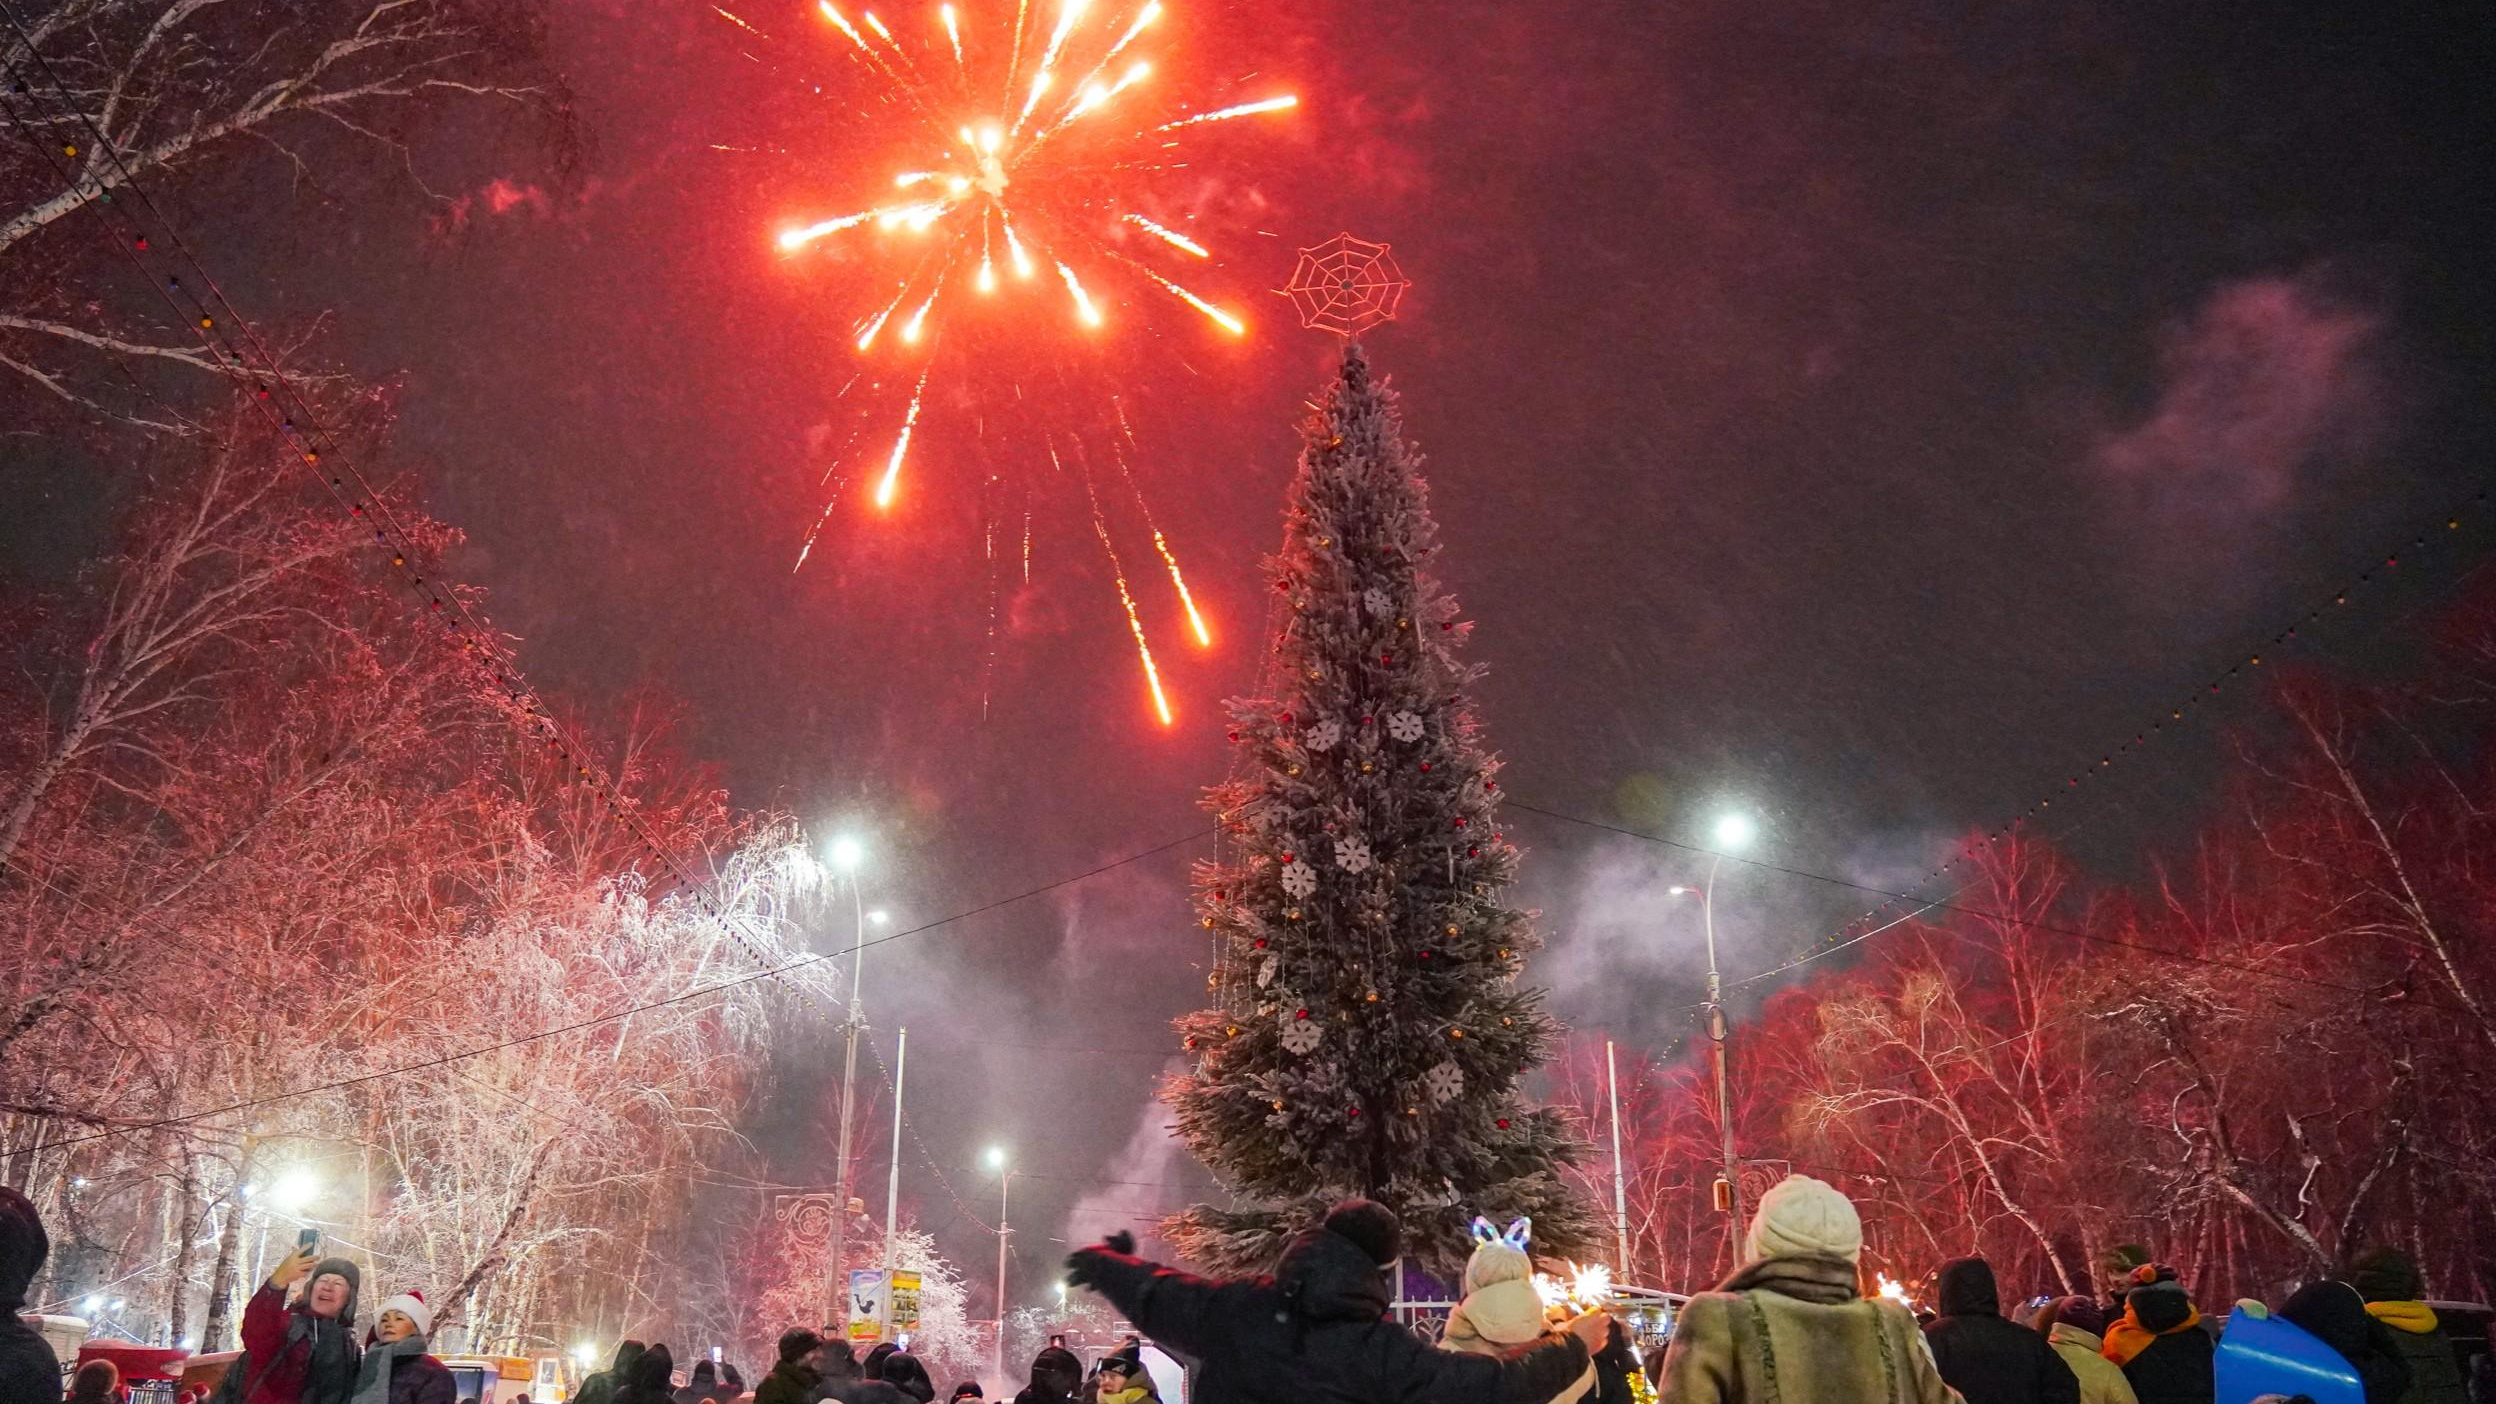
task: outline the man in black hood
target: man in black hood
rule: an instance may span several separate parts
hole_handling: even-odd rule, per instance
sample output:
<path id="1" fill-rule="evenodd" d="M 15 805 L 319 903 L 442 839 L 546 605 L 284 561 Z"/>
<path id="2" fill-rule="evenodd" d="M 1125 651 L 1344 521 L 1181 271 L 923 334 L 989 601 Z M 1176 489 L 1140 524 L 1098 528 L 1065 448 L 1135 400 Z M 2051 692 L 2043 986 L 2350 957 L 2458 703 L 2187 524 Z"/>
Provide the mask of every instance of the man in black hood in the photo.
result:
<path id="1" fill-rule="evenodd" d="M 1386 1317 L 1391 1295 L 1382 1270 L 1397 1258 L 1401 1224 L 1385 1206 L 1357 1199 L 1345 1201 L 1287 1245 L 1272 1277 L 1227 1283 L 1202 1280 L 1134 1257 L 1132 1236 L 1123 1233 L 1069 1257 L 1070 1281 L 1105 1296 L 1147 1338 L 1201 1363 L 1193 1404 L 1544 1404 L 1587 1374 L 1591 1347 L 1605 1343 L 1610 1318 L 1594 1312 L 1571 1323 L 1570 1331 L 1507 1358 L 1437 1350 Z"/>
<path id="2" fill-rule="evenodd" d="M 60 1367 L 55 1353 L 36 1328 L 19 1318 L 32 1282 L 48 1258 L 49 1239 L 31 1200 L 14 1189 L 0 1187 L 0 1400 L 49 1404 L 62 1398 Z"/>
<path id="3" fill-rule="evenodd" d="M 1015 1404 L 1068 1404 L 1083 1385 L 1085 1372 L 1080 1359 L 1062 1347 L 1052 1345 L 1038 1352 L 1030 1368 L 1028 1385 L 1016 1396 Z"/>
<path id="4" fill-rule="evenodd" d="M 1972 1404 L 2080 1404 L 2079 1381 L 2042 1334 L 2001 1317 L 1997 1282 L 1990 1266 L 1983 1258 L 1965 1258 L 1948 1263 L 1939 1274 L 1936 1295 L 1939 1317 L 1923 1328 L 1942 1380 Z"/>

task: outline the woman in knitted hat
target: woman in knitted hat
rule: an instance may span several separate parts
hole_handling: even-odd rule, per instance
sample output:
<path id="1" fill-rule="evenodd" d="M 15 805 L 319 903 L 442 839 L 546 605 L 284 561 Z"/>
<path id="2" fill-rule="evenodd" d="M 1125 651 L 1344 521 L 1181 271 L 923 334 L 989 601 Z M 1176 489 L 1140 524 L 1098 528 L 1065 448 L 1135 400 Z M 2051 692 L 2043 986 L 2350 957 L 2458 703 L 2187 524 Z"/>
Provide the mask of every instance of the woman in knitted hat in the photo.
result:
<path id="1" fill-rule="evenodd" d="M 419 1292 L 407 1292 L 384 1302 L 362 1359 L 352 1404 L 456 1404 L 455 1380 L 446 1366 L 427 1352 L 433 1314 Z"/>
<path id="2" fill-rule="evenodd" d="M 1694 1296 L 1684 1307 L 1662 1369 L 1659 1398 L 1671 1404 L 1947 1404 L 1954 1397 L 1941 1379 L 1910 1312 L 1900 1304 L 1862 1296 L 1858 1280 L 1863 1233 L 1855 1207 L 1838 1190 L 1808 1176 L 1791 1176 L 1763 1195 L 1745 1241 L 1749 1261 L 1713 1292 Z"/>
<path id="3" fill-rule="evenodd" d="M 352 1331 L 361 1270 L 345 1258 L 314 1259 L 314 1248 L 305 1245 L 283 1259 L 246 1305 L 241 1331 L 244 1353 L 228 1370 L 219 1397 L 221 1404 L 349 1404 L 358 1378 L 359 1352 Z M 287 1288 L 308 1277 L 307 1287 L 291 1306 L 286 1303 Z"/>
<path id="4" fill-rule="evenodd" d="M 1531 1230 L 1530 1219 L 1517 1219 L 1503 1233 L 1483 1217 L 1473 1222 L 1475 1245 L 1463 1275 L 1464 1298 L 1449 1316 L 1441 1343 L 1446 1350 L 1504 1357 L 1557 1333 L 1533 1282 L 1534 1266 L 1527 1248 Z M 1551 1404 L 1574 1404 L 1596 1386 L 1596 1375 L 1591 1365 L 1584 1375 L 1552 1399 Z"/>

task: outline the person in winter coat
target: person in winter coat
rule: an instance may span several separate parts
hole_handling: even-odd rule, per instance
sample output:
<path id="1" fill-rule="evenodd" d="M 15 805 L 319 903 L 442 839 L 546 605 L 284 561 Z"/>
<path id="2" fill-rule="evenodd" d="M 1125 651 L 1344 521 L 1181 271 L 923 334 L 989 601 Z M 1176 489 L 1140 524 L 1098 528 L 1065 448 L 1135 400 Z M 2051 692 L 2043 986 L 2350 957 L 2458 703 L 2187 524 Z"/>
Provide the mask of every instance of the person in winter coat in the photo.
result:
<path id="1" fill-rule="evenodd" d="M 1142 1364 L 1140 1343 L 1130 1342 L 1102 1358 L 1098 1364 L 1098 1385 L 1094 1404 L 1160 1404 L 1160 1398 L 1152 1378 Z"/>
<path id="2" fill-rule="evenodd" d="M 671 1349 L 665 1343 L 655 1343 L 648 1346 L 635 1361 L 614 1395 L 615 1404 L 675 1404 L 674 1363 Z"/>
<path id="3" fill-rule="evenodd" d="M 814 1360 L 822 1345 L 821 1337 L 810 1329 L 794 1327 L 782 1333 L 777 1345 L 778 1363 L 755 1389 L 754 1404 L 813 1404 L 816 1389 L 822 1383 L 822 1375 Z"/>
<path id="4" fill-rule="evenodd" d="M 2468 1390 L 2452 1346 L 2434 1311 L 2423 1302 L 2424 1281 L 2416 1263 L 2398 1248 L 2382 1247 L 2362 1255 L 2353 1266 L 2351 1281 L 2364 1300 L 2367 1313 L 2384 1324 L 2411 1371 L 2411 1385 L 2402 1398 L 2402 1404 L 2468 1404 Z"/>
<path id="5" fill-rule="evenodd" d="M 1530 1219 L 1516 1219 L 1504 1233 L 1479 1216 L 1473 1222 L 1474 1247 L 1461 1278 L 1465 1297 L 1450 1313 L 1441 1342 L 1443 1349 L 1499 1357 L 1554 1333 L 1533 1282 L 1534 1266 L 1526 1245 L 1530 1240 Z M 1575 1404 L 1594 1390 L 1599 1379 L 1591 1362 L 1586 1373 L 1553 1397 L 1549 1404 Z"/>
<path id="6" fill-rule="evenodd" d="M 2352 1365 L 2363 1384 L 2365 1404 L 2398 1404 L 2411 1385 L 2411 1369 L 2387 1326 L 2367 1313 L 2360 1291 L 2349 1283 L 2327 1279 L 2308 1284 L 2292 1296 L 2277 1314 L 2323 1341 Z"/>
<path id="7" fill-rule="evenodd" d="M 360 1362 L 353 1404 L 456 1404 L 455 1379 L 442 1363 L 427 1353 L 433 1314 L 419 1293 L 409 1292 L 384 1301 Z"/>
<path id="8" fill-rule="evenodd" d="M 1943 1383 L 1906 1306 L 1861 1295 L 1858 1279 L 1863 1230 L 1856 1209 L 1842 1193 L 1821 1181 L 1800 1175 L 1788 1177 L 1761 1197 L 1744 1243 L 1747 1262 L 1713 1291 L 1694 1296 L 1685 1304 L 1658 1376 L 1658 1404 L 1950 1404 L 1953 1396 Z"/>
<path id="9" fill-rule="evenodd" d="M 49 1240 L 33 1202 L 17 1190 L 0 1185 L 0 1400 L 48 1404 L 62 1398 L 59 1358 L 37 1328 L 21 1319 L 28 1291 L 49 1255 Z"/>
<path id="10" fill-rule="evenodd" d="M 2106 1323 L 2101 1305 L 2090 1297 L 2069 1296 L 2048 1304 L 2038 1315 L 2037 1326 L 2079 1384 L 2081 1404 L 2139 1404 L 2121 1368 L 2103 1357 L 2103 1334 Z"/>
<path id="11" fill-rule="evenodd" d="M 580 1389 L 573 1397 L 573 1404 L 611 1404 L 646 1347 L 642 1342 L 630 1339 L 619 1342 L 609 1369 L 587 1375 Z"/>
<path id="12" fill-rule="evenodd" d="M 1551 1338 L 1505 1359 L 1437 1350 L 1386 1316 L 1391 1294 L 1383 1269 L 1397 1258 L 1401 1225 L 1391 1211 L 1373 1201 L 1347 1200 L 1288 1243 L 1271 1277 L 1223 1282 L 1202 1280 L 1134 1257 L 1132 1236 L 1123 1233 L 1069 1257 L 1070 1282 L 1102 1294 L 1146 1337 L 1201 1364 L 1191 1391 L 1192 1404 L 1541 1404 L 1586 1374 L 1592 1343 L 1600 1343 L 1608 1318 L 1597 1312 L 1578 1319 L 1567 1336 Z"/>
<path id="13" fill-rule="evenodd" d="M 739 1391 L 730 1391 L 720 1382 L 718 1366 L 710 1359 L 701 1359 L 693 1366 L 687 1384 L 675 1390 L 675 1404 L 719 1404 L 723 1400 L 732 1400 Z"/>
<path id="14" fill-rule="evenodd" d="M 1060 1347 L 1052 1346 L 1039 1351 L 1031 1364 L 1028 1385 L 1017 1395 L 1015 1404 L 1069 1404 L 1084 1383 L 1084 1372 L 1080 1360 L 1070 1352 Z"/>
<path id="15" fill-rule="evenodd" d="M 67 1404 L 120 1404 L 120 1375 L 117 1367 L 110 1360 L 96 1359 L 81 1365 L 76 1371 L 67 1399 Z"/>
<path id="16" fill-rule="evenodd" d="M 2001 1316 L 1997 1280 L 1988 1262 L 1978 1256 L 1951 1261 L 1939 1272 L 1936 1288 L 1937 1319 L 1922 1329 L 1942 1379 L 1972 1404 L 2079 1404 L 2078 1380 L 2041 1334 Z"/>
<path id="17" fill-rule="evenodd" d="M 899 1350 L 898 1344 L 887 1341 L 871 1347 L 861 1364 L 861 1378 L 865 1381 L 874 1382 L 883 1380 L 883 1366 L 887 1359 Z"/>
<path id="18" fill-rule="evenodd" d="M 312 1248 L 299 1248 L 282 1261 L 247 1303 L 241 1327 L 243 1354 L 228 1370 L 220 1398 L 230 1404 L 348 1404 L 358 1382 L 360 1353 L 352 1331 L 361 1271 L 341 1257 L 314 1260 Z M 291 1306 L 285 1301 L 287 1287 L 308 1277 L 307 1287 Z"/>
<path id="19" fill-rule="evenodd" d="M 856 1357 L 848 1342 L 837 1337 L 826 1335 L 812 1362 L 821 1378 L 814 1395 L 815 1401 L 838 1401 L 845 1404 L 861 1382 Z"/>
<path id="20" fill-rule="evenodd" d="M 2110 1248 L 2101 1258 L 2099 1269 L 2107 1294 L 2102 1306 L 2102 1314 L 2109 1325 L 2123 1318 L 2128 1293 L 2134 1287 L 2155 1279 L 2154 1271 L 2148 1276 L 2137 1276 L 2142 1268 L 2152 1267 L 2153 1261 L 2146 1248 L 2135 1244 L 2122 1244 Z"/>
<path id="21" fill-rule="evenodd" d="M 934 1394 L 934 1386 L 922 1363 L 915 1357 L 896 1349 L 869 1359 L 880 1368 L 880 1378 L 861 1382 L 845 1404 L 930 1404 Z"/>
<path id="22" fill-rule="evenodd" d="M 2109 1322 L 2104 1338 L 2103 1356 L 2123 1370 L 2140 1404 L 2213 1404 L 2215 1397 L 2215 1342 L 2201 1327 L 2201 1318 L 2173 1269 L 2156 1263 L 2135 1269 L 2134 1284 L 2126 1294 L 2123 1315 Z"/>

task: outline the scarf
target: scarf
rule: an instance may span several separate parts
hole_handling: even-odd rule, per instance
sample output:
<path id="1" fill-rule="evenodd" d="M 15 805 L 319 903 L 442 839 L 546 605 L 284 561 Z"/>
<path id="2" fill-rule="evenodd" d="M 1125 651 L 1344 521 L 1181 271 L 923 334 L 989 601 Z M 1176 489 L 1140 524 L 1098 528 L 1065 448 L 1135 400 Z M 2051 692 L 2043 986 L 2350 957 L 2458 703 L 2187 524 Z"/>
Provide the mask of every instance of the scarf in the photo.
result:
<path id="1" fill-rule="evenodd" d="M 2134 1308 L 2127 1302 L 2123 1318 L 2110 1326 L 2105 1334 L 2102 1354 L 2104 1358 L 2120 1366 L 2130 1363 L 2160 1337 L 2178 1334 L 2198 1327 L 2201 1317 L 2197 1309 L 2189 1309 L 2185 1320 L 2163 1331 L 2152 1331 L 2141 1323 Z"/>
<path id="2" fill-rule="evenodd" d="M 364 1352 L 351 1404 L 387 1404 L 390 1394 L 392 1368 L 396 1361 L 408 1357 L 425 1355 L 428 1345 L 422 1334 L 411 1334 L 393 1343 L 375 1345 Z"/>
<path id="3" fill-rule="evenodd" d="M 1858 1270 L 1854 1263 L 1836 1258 L 1800 1254 L 1773 1256 L 1747 1264 L 1715 1288 L 1718 1292 L 1738 1293 L 1759 1290 L 1818 1305 L 1839 1306 L 1859 1298 Z"/>
<path id="4" fill-rule="evenodd" d="M 2422 1335 L 2435 1331 L 2439 1323 L 2435 1312 L 2421 1301 L 2384 1301 L 2367 1303 L 2365 1309 L 2367 1313 L 2391 1328 L 2413 1335 Z"/>

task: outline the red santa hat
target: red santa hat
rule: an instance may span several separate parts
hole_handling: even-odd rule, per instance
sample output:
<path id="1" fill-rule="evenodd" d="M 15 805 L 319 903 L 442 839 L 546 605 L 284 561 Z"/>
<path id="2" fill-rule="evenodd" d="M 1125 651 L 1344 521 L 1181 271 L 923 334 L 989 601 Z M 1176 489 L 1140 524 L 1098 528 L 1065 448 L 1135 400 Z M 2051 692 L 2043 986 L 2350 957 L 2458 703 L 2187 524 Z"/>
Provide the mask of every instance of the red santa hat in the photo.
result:
<path id="1" fill-rule="evenodd" d="M 419 1292 L 410 1291 L 393 1297 L 384 1302 L 379 1309 L 383 1314 L 395 1311 L 405 1315 L 415 1324 L 418 1334 L 430 1337 L 432 1326 L 432 1313 Z"/>

